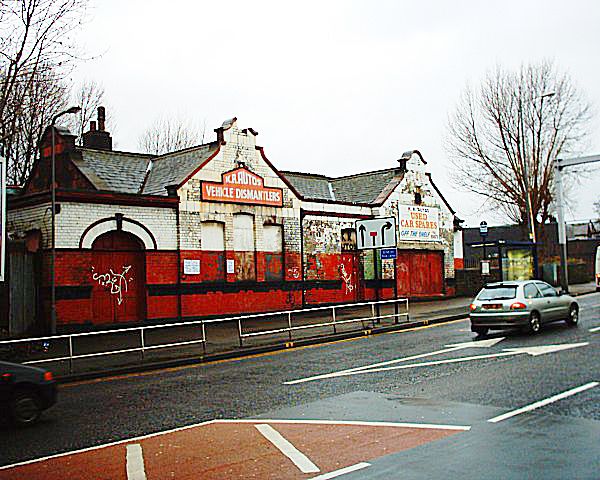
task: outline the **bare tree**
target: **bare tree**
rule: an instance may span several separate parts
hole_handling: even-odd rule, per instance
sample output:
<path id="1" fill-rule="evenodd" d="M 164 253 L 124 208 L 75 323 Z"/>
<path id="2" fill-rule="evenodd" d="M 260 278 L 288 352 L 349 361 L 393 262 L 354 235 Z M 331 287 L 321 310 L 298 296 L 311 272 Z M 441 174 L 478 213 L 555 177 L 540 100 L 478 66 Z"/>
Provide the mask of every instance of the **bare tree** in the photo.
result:
<path id="1" fill-rule="evenodd" d="M 38 155 L 38 143 L 45 128 L 51 123 L 53 115 L 57 112 L 66 108 L 66 100 L 68 96 L 68 88 L 54 76 L 52 70 L 43 70 L 38 75 L 45 78 L 20 87 L 28 89 L 23 93 L 19 114 L 12 117 L 11 129 L 12 133 L 11 140 L 7 145 L 7 157 L 9 161 L 7 165 L 7 182 L 17 185 L 22 185 L 26 180 L 33 164 Z"/>
<path id="2" fill-rule="evenodd" d="M 145 152 L 158 155 L 182 149 L 203 143 L 205 134 L 205 123 L 203 128 L 199 129 L 190 123 L 180 119 L 175 119 L 159 118 L 140 136 L 138 142 L 139 148 Z"/>
<path id="3" fill-rule="evenodd" d="M 41 120 L 47 123 L 62 105 L 56 102 L 55 94 L 62 88 L 60 84 L 77 58 L 77 49 L 71 33 L 81 25 L 88 0 L 13 0 L 0 2 L 0 141 L 5 144 L 10 176 L 9 181 L 18 183 L 22 181 L 24 171 L 28 171 L 27 159 L 24 165 L 18 165 L 22 159 L 21 154 L 29 148 L 17 143 L 22 140 L 24 117 L 30 117 L 32 127 L 29 134 L 39 131 L 32 125 Z M 38 99 L 42 101 L 41 107 L 49 109 L 40 113 L 33 112 L 32 107 Z M 40 137 L 33 139 L 34 145 Z"/>
<path id="4" fill-rule="evenodd" d="M 489 73 L 478 90 L 466 89 L 454 113 L 449 120 L 446 148 L 454 168 L 451 174 L 453 181 L 462 188 L 485 197 L 490 207 L 505 214 L 511 220 L 521 224 L 527 223 L 527 194 L 531 205 L 530 219 L 535 225 L 546 222 L 552 213 L 554 196 L 554 178 L 553 161 L 559 156 L 575 152 L 587 133 L 590 117 L 590 108 L 567 75 L 557 71 L 551 61 L 522 66 L 516 73 L 499 67 Z"/>
<path id="5" fill-rule="evenodd" d="M 82 135 L 88 127 L 90 121 L 95 118 L 98 106 L 104 105 L 104 101 L 105 91 L 103 85 L 93 80 L 84 80 L 78 87 L 73 89 L 73 97 L 72 104 L 82 107 L 80 111 L 77 115 L 69 115 L 68 124 L 69 129 L 78 137 L 77 141 L 80 146 L 82 143 Z M 106 121 L 110 123 L 110 112 Z"/>

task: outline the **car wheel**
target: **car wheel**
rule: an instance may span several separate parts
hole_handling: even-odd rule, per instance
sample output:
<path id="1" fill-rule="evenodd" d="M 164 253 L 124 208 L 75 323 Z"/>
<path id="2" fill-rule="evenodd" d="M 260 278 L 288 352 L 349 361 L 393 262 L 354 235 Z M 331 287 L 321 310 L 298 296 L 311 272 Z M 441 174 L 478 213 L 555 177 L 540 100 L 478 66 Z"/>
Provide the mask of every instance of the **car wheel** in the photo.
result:
<path id="1" fill-rule="evenodd" d="M 576 326 L 578 323 L 578 309 L 576 305 L 572 305 L 569 310 L 569 315 L 567 319 L 566 320 L 567 325 L 572 326 Z"/>
<path id="2" fill-rule="evenodd" d="M 35 392 L 22 390 L 24 391 L 17 391 L 13 399 L 11 406 L 11 415 L 14 422 L 19 425 L 28 425 L 37 421 L 40 417 L 41 411 L 39 400 Z"/>
<path id="3" fill-rule="evenodd" d="M 472 329 L 471 330 L 479 336 L 486 336 L 489 330 L 487 327 L 472 327 Z"/>
<path id="4" fill-rule="evenodd" d="M 528 330 L 529 333 L 536 334 L 540 331 L 541 327 L 541 321 L 539 313 L 535 312 L 532 312 L 529 319 Z"/>

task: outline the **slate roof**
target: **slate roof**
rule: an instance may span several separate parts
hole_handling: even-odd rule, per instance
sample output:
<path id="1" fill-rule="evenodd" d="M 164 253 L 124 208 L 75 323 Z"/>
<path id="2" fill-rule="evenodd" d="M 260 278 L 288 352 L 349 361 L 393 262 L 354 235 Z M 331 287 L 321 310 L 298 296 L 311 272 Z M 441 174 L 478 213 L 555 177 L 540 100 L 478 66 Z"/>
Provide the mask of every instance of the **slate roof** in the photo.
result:
<path id="1" fill-rule="evenodd" d="M 334 200 L 330 187 L 330 179 L 322 175 L 294 172 L 279 171 L 287 179 L 300 195 L 307 199 L 320 200 Z"/>
<path id="2" fill-rule="evenodd" d="M 172 185 L 178 185 L 185 181 L 198 167 L 213 154 L 218 147 L 218 143 L 214 142 L 157 157 L 152 160 L 152 166 L 149 174 L 141 193 L 152 195 L 167 195 L 166 187 Z"/>
<path id="3" fill-rule="evenodd" d="M 280 172 L 306 200 L 322 200 L 344 202 L 358 204 L 372 204 L 381 203 L 402 178 L 402 174 L 395 168 L 335 178 L 312 174 L 284 171 Z"/>
<path id="4" fill-rule="evenodd" d="M 148 165 L 153 156 L 151 155 L 99 150 L 84 148 L 79 149 L 81 156 L 72 156 L 73 162 L 97 189 L 125 193 L 139 193 L 145 176 Z"/>

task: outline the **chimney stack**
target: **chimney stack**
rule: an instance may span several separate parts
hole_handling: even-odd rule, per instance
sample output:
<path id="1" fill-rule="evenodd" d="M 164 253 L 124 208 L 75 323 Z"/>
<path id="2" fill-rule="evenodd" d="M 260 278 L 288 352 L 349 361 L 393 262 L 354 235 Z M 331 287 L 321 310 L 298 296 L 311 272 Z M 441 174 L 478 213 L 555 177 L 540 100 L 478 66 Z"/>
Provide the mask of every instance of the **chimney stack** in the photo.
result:
<path id="1" fill-rule="evenodd" d="M 90 131 L 83 133 L 83 147 L 102 150 L 112 150 L 112 139 L 109 133 L 105 131 L 105 108 L 101 106 L 97 110 L 97 125 L 95 121 L 90 121 Z"/>

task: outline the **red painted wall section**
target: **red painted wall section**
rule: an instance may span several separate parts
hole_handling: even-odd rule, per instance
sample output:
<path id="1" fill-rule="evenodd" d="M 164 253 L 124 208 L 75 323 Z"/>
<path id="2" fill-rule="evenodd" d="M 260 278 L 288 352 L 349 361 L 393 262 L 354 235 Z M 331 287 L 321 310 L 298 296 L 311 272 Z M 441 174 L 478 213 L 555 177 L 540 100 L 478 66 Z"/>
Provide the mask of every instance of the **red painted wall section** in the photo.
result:
<path id="1" fill-rule="evenodd" d="M 177 265 L 177 252 L 151 251 L 146 251 L 146 280 L 147 284 L 176 284 L 178 272 Z"/>
<path id="2" fill-rule="evenodd" d="M 213 292 L 195 295 L 186 295 L 182 297 L 182 317 L 207 316 L 218 316 L 248 313 L 284 310 L 300 308 L 302 304 L 301 291 L 293 291 L 274 290 L 262 292 L 257 292 L 249 290 L 243 290 L 235 293 Z"/>
<path id="3" fill-rule="evenodd" d="M 78 251 L 56 250 L 55 283 L 58 291 L 62 287 L 83 287 L 92 285 L 92 258 L 91 251 Z M 91 322 L 92 316 L 90 299 L 70 298 L 61 299 L 58 292 L 56 304 L 57 325 L 79 324 Z M 51 258 L 51 252 L 46 252 L 43 258 L 43 287 L 48 289 L 48 297 L 44 304 L 45 311 L 50 312 Z"/>
<path id="4" fill-rule="evenodd" d="M 147 284 L 176 285 L 178 272 L 177 265 L 178 257 L 176 252 L 154 251 L 146 251 L 146 280 Z M 150 296 L 146 291 L 146 314 L 148 320 L 177 317 L 178 312 L 177 307 L 177 295 L 161 296 Z"/>
<path id="5" fill-rule="evenodd" d="M 302 268 L 301 255 L 298 253 L 285 253 L 285 281 L 300 281 L 302 278 Z"/>
<path id="6" fill-rule="evenodd" d="M 225 252 L 221 251 L 195 251 L 182 251 L 180 269 L 182 283 L 213 282 L 221 282 L 225 281 Z M 184 260 L 190 260 L 200 260 L 200 274 L 184 274 Z"/>
<path id="7" fill-rule="evenodd" d="M 335 288 L 330 284 L 325 288 L 314 288 L 306 291 L 305 298 L 306 303 L 313 305 L 323 303 L 351 303 L 356 301 L 359 297 L 358 272 L 358 256 L 349 252 L 344 254 L 329 254 L 307 255 L 307 280 L 331 280 L 339 282 L 339 286 Z"/>

